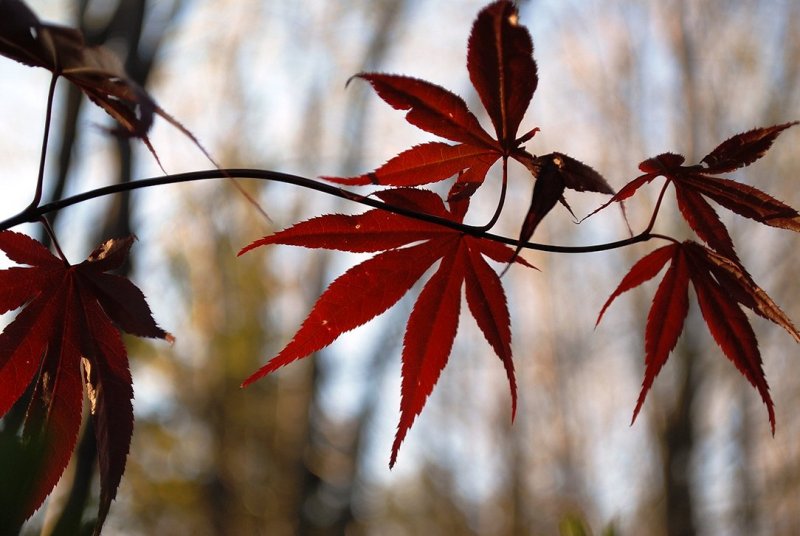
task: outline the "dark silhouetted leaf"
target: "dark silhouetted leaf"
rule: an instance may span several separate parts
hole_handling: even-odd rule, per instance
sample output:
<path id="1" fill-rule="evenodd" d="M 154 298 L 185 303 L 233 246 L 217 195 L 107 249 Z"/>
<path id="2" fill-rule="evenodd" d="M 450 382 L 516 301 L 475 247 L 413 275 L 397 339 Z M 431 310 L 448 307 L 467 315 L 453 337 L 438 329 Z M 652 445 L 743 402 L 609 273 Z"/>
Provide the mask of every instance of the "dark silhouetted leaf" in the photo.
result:
<path id="1" fill-rule="evenodd" d="M 614 194 L 613 190 L 601 175 L 588 166 L 572 158 L 560 153 L 551 153 L 537 158 L 527 158 L 522 161 L 536 178 L 530 205 L 522 225 L 519 238 L 520 245 L 516 249 L 517 254 L 522 250 L 522 243 L 529 241 L 535 230 L 544 218 L 558 202 L 564 204 L 571 213 L 572 211 L 563 196 L 566 187 L 578 191 L 589 191 L 608 194 Z"/>
<path id="2" fill-rule="evenodd" d="M 722 173 L 727 172 L 750 165 L 765 154 L 779 134 L 786 129 L 799 123 L 797 121 L 774 126 L 758 128 L 734 136 L 724 142 L 703 158 L 701 161 L 707 165 L 707 171 L 711 173 Z"/>
<path id="3" fill-rule="evenodd" d="M 533 57 L 533 44 L 527 29 L 519 24 L 517 8 L 511 1 L 499 1 L 491 4 L 480 12 L 473 26 L 468 45 L 467 65 L 471 81 L 491 119 L 501 146 L 509 151 L 518 145 L 516 138 L 517 130 L 538 85 L 537 67 Z"/>
<path id="4" fill-rule="evenodd" d="M 673 349 L 681 332 L 688 309 L 687 290 L 691 280 L 704 319 L 713 337 L 725 355 L 757 390 L 767 407 L 769 421 L 774 435 L 775 417 L 773 404 L 763 370 L 761 357 L 755 335 L 740 305 L 750 308 L 758 314 L 782 327 L 800 343 L 800 334 L 788 318 L 765 292 L 755 284 L 739 263 L 695 242 L 688 241 L 681 244 L 675 243 L 655 250 L 635 264 L 606 302 L 598 317 L 598 323 L 612 301 L 620 295 L 652 278 L 670 261 L 669 267 L 656 292 L 648 317 L 645 336 L 645 378 L 633 415 L 635 419 L 655 378 Z"/>
<path id="5" fill-rule="evenodd" d="M 86 261 L 74 266 L 54 256 L 40 244 L 27 236 L 4 230 L 0 235 L 0 248 L 11 260 L 29 267 L 14 267 L 0 271 L 0 285 L 13 290 L 0 296 L 0 307 L 9 310 L 26 305 L 0 335 L 0 415 L 4 415 L 30 384 L 34 383 L 33 396 L 26 415 L 23 438 L 30 446 L 26 456 L 31 467 L 24 482 L 19 482 L 19 508 L 0 517 L 0 522 L 12 525 L 24 521 L 37 509 L 58 481 L 71 456 L 81 419 L 82 384 L 86 389 L 98 444 L 101 492 L 96 534 L 100 531 L 123 474 L 133 428 L 132 389 L 126 353 L 117 327 L 141 336 L 171 339 L 154 321 L 143 295 L 130 281 L 104 271 L 119 267 L 126 258 L 133 239 L 111 240 L 97 248 Z"/>
<path id="6" fill-rule="evenodd" d="M 159 107 L 141 86 L 128 77 L 121 62 L 110 50 L 103 47 L 90 47 L 85 44 L 82 34 L 75 29 L 44 23 L 20 0 L 2 0 L 0 4 L 0 54 L 27 65 L 47 69 L 57 76 L 62 76 L 77 86 L 94 102 L 118 122 L 119 128 L 113 131 L 117 134 L 140 138 L 157 160 L 157 155 L 147 136 L 155 115 L 161 116 L 190 139 L 205 155 L 209 156 L 194 135 L 173 117 Z"/>

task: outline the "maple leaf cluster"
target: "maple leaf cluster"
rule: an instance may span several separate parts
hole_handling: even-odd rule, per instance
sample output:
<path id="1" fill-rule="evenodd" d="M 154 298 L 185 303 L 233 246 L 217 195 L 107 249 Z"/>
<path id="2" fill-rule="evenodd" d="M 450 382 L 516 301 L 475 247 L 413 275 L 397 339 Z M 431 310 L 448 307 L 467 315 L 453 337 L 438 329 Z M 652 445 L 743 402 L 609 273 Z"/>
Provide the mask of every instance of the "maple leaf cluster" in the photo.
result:
<path id="1" fill-rule="evenodd" d="M 429 272 L 410 313 L 403 341 L 400 416 L 389 465 L 395 465 L 400 446 L 427 401 L 451 355 L 461 315 L 462 290 L 468 310 L 504 368 L 509 383 L 512 420 L 517 406 L 510 317 L 501 277 L 491 264 L 533 266 L 518 255 L 558 202 L 569 210 L 564 191 L 594 192 L 613 196 L 595 212 L 633 197 L 639 189 L 663 176 L 665 180 L 648 228 L 632 239 L 572 251 L 600 250 L 652 239 L 669 241 L 634 264 L 602 307 L 597 324 L 615 298 L 666 271 L 654 295 L 645 330 L 645 376 L 633 414 L 634 421 L 654 380 L 675 347 L 688 313 L 690 283 L 713 339 L 764 400 L 773 434 L 776 420 L 757 342 L 745 309 L 776 323 L 800 343 L 800 332 L 741 264 L 729 233 L 711 203 L 769 226 L 800 231 L 800 213 L 757 188 L 717 176 L 748 166 L 763 156 L 780 134 L 797 122 L 754 129 L 726 140 L 695 165 L 686 165 L 684 156 L 668 152 L 641 162 L 639 175 L 616 193 L 599 172 L 559 151 L 535 157 L 523 147 L 540 129 L 518 132 L 539 82 L 532 41 L 512 1 L 498 0 L 479 11 L 467 41 L 467 70 L 494 133 L 489 133 L 461 97 L 433 83 L 407 76 L 373 73 L 358 73 L 392 107 L 405 112 L 408 123 L 446 140 L 423 143 L 404 151 L 373 171 L 354 177 L 322 177 L 330 182 L 352 186 L 378 185 L 386 188 L 373 193 L 384 206 L 356 215 L 321 215 L 257 240 L 241 250 L 240 255 L 259 247 L 278 244 L 375 255 L 337 277 L 322 294 L 288 345 L 243 383 L 247 385 L 288 364 L 326 347 L 341 335 L 370 321 L 397 303 Z M 17 482 L 14 497 L 1 496 L 0 529 L 20 526 L 42 503 L 62 475 L 75 445 L 86 393 L 98 447 L 101 491 L 95 534 L 100 532 L 123 474 L 133 428 L 131 375 L 120 331 L 143 337 L 171 339 L 155 322 L 143 295 L 128 279 L 111 273 L 126 260 L 133 238 L 102 243 L 83 263 L 72 265 L 26 235 L 0 230 L 0 250 L 19 265 L 0 271 L 0 313 L 21 309 L 0 335 L 0 418 L 29 393 L 23 430 L 13 454 L 20 467 L 0 479 Z M 117 59 L 104 48 L 86 46 L 78 30 L 42 23 L 21 0 L 0 0 L 0 54 L 22 63 L 51 70 L 55 79 L 65 77 L 120 123 L 116 133 L 140 138 L 153 153 L 147 134 L 155 116 L 162 116 L 197 143 L 194 137 L 125 74 Z M 502 242 L 488 233 L 502 212 L 507 188 L 509 159 L 522 165 L 533 180 L 531 199 L 516 241 Z M 494 214 L 483 228 L 463 224 L 471 200 L 497 162 L 502 163 L 501 196 Z M 701 242 L 677 239 L 651 232 L 668 186 L 673 185 L 679 211 Z M 451 180 L 445 197 L 419 186 Z"/>
<path id="2" fill-rule="evenodd" d="M 359 215 L 325 215 L 304 222 L 250 244 L 241 253 L 269 244 L 281 244 L 355 252 L 383 252 L 347 271 L 332 283 L 322 295 L 290 343 L 276 356 L 243 383 L 247 385 L 282 366 L 324 348 L 345 332 L 354 329 L 384 312 L 402 298 L 421 277 L 439 260 L 439 266 L 421 291 L 409 319 L 403 343 L 401 417 L 393 447 L 390 465 L 394 465 L 399 447 L 408 430 L 423 407 L 450 355 L 459 322 L 462 285 L 465 289 L 468 307 L 487 340 L 501 360 L 507 374 L 512 395 L 512 417 L 516 407 L 516 387 L 511 352 L 510 320 L 505 295 L 499 277 L 483 257 L 502 263 L 512 262 L 515 253 L 508 246 L 434 224 L 375 209 Z M 469 203 L 468 199 L 451 203 L 452 207 L 449 212 L 440 197 L 431 191 L 414 189 L 394 189 L 376 193 L 379 198 L 394 205 L 461 222 Z M 515 262 L 531 267 L 526 261 L 518 258 Z"/>
<path id="3" fill-rule="evenodd" d="M 21 437 L 10 437 L 11 444 L 2 444 L 4 459 L 0 467 L 0 501 L 0 533 L 15 531 L 40 506 L 60 478 L 73 452 L 82 419 L 84 388 L 94 426 L 100 473 L 100 499 L 94 532 L 99 535 L 124 471 L 133 429 L 132 383 L 120 330 L 139 336 L 170 339 L 170 335 L 157 326 L 141 292 L 127 279 L 107 272 L 121 267 L 134 239 L 110 240 L 98 247 L 87 260 L 73 267 L 62 257 L 53 256 L 43 245 L 24 235 L 6 230 L 0 232 L 0 248 L 12 261 L 29 266 L 0 270 L 0 313 L 24 307 L 0 335 L 0 417 L 4 417 L 16 402 L 28 399 Z M 44 23 L 21 0 L 0 0 L 0 54 L 26 65 L 45 68 L 52 73 L 51 100 L 57 78 L 66 78 L 118 123 L 111 133 L 140 139 L 159 161 L 147 135 L 156 116 L 162 117 L 186 135 L 205 153 L 193 135 L 157 104 L 141 86 L 127 76 L 119 59 L 108 48 L 87 46 L 81 33 L 76 29 Z M 30 211 L 39 208 L 42 173 Z"/>
<path id="4" fill-rule="evenodd" d="M 505 365 L 511 388 L 513 416 L 516 400 L 508 313 L 500 278 L 481 256 L 509 264 L 521 261 L 516 257 L 557 202 L 570 209 L 563 195 L 566 189 L 612 194 L 611 200 L 594 212 L 632 197 L 638 189 L 661 176 L 667 179 L 647 230 L 625 243 L 656 238 L 672 241 L 637 262 L 610 297 L 598 317 L 598 324 L 609 304 L 622 293 L 656 276 L 668 262 L 669 267 L 654 297 L 645 332 L 645 377 L 632 419 L 637 417 L 648 391 L 679 338 L 688 309 L 688 287 L 691 280 L 703 316 L 716 343 L 763 397 L 774 432 L 775 418 L 756 338 L 742 308 L 747 308 L 785 328 L 800 343 L 800 337 L 789 319 L 740 264 L 729 233 L 708 200 L 764 224 L 799 231 L 800 219 L 794 209 L 754 187 L 716 176 L 751 164 L 764 155 L 778 135 L 796 122 L 756 129 L 731 137 L 702 159 L 699 165 L 684 166 L 684 156 L 664 153 L 639 164 L 644 174 L 632 180 L 616 194 L 599 172 L 571 157 L 557 152 L 535 157 L 522 147 L 540 130 L 536 127 L 518 137 L 519 127 L 538 84 L 531 37 L 520 23 L 514 3 L 500 0 L 484 7 L 475 20 L 468 42 L 467 65 L 470 79 L 493 126 L 494 137 L 485 130 L 462 98 L 435 84 L 412 77 L 364 72 L 354 76 L 367 81 L 382 99 L 396 109 L 405 111 L 408 123 L 455 143 L 433 141 L 407 149 L 373 171 L 352 178 L 322 177 L 331 182 L 352 186 L 373 185 L 397 187 L 374 194 L 391 205 L 461 223 L 470 197 L 483 184 L 491 167 L 502 160 L 502 195 L 493 219 L 485 227 L 446 228 L 375 210 L 356 216 L 330 215 L 318 217 L 252 243 L 239 254 L 259 246 L 281 244 L 349 251 L 382 253 L 344 273 L 324 292 L 293 339 L 281 352 L 245 381 L 244 385 L 330 344 L 340 335 L 376 317 L 400 299 L 437 260 L 440 264 L 423 288 L 409 319 L 403 345 L 400 419 L 389 464 L 394 465 L 401 442 L 426 401 L 450 355 L 458 323 L 462 285 L 471 311 L 487 340 Z M 509 158 L 523 165 L 535 180 L 530 205 L 521 225 L 516 250 L 492 243 L 482 232 L 492 227 L 503 207 Z M 673 184 L 680 212 L 706 246 L 651 233 L 666 187 Z M 455 178 L 445 199 L 415 187 Z"/>
<path id="5" fill-rule="evenodd" d="M 659 205 L 668 186 L 673 185 L 679 210 L 685 220 L 707 247 L 692 241 L 674 242 L 650 253 L 635 264 L 606 302 L 597 319 L 598 325 L 608 307 L 620 294 L 654 278 L 668 262 L 669 266 L 655 293 L 645 328 L 645 375 L 632 420 L 636 419 L 649 389 L 677 343 L 688 312 L 688 285 L 691 280 L 702 315 L 711 334 L 725 355 L 757 390 L 767 408 L 772 433 L 776 430 L 774 409 L 762 365 L 762 360 L 755 335 L 742 307 L 746 308 L 784 328 L 799 343 L 800 334 L 783 311 L 753 280 L 738 258 L 730 234 L 707 198 L 740 215 L 774 227 L 800 231 L 800 214 L 794 209 L 757 188 L 715 175 L 748 166 L 763 156 L 780 133 L 798 122 L 753 129 L 734 136 L 718 146 L 696 165 L 684 165 L 685 157 L 672 153 L 665 153 L 641 162 L 639 167 L 644 174 L 632 180 L 599 209 L 633 196 L 639 188 L 663 175 L 666 180 L 659 197 Z"/>
<path id="6" fill-rule="evenodd" d="M 436 383 L 450 356 L 459 321 L 463 286 L 469 310 L 487 340 L 504 365 L 510 386 L 513 418 L 516 407 L 516 389 L 511 351 L 510 318 L 500 277 L 483 257 L 509 265 L 514 262 L 532 266 L 517 256 L 522 246 L 515 250 L 479 234 L 472 234 L 374 209 L 358 216 L 330 215 L 318 217 L 252 243 L 239 254 L 259 246 L 281 244 L 355 252 L 383 252 L 342 274 L 321 296 L 293 339 L 282 351 L 243 383 L 249 384 L 280 367 L 327 346 L 343 333 L 364 324 L 396 303 L 437 261 L 439 266 L 422 289 L 409 318 L 403 344 L 400 420 L 392 449 L 390 467 L 396 462 L 399 447 Z M 494 129 L 494 137 L 486 131 L 461 97 L 433 83 L 405 76 L 364 72 L 355 76 L 370 83 L 380 97 L 394 108 L 407 111 L 406 120 L 414 126 L 453 142 L 427 142 L 402 152 L 371 173 L 349 178 L 323 177 L 337 184 L 393 186 L 374 194 L 389 205 L 462 224 L 471 197 L 484 182 L 492 165 L 503 160 L 502 190 L 506 191 L 508 158 L 521 163 L 535 179 L 531 203 L 520 232 L 520 243 L 528 241 L 541 221 L 559 201 L 565 204 L 564 189 L 614 194 L 610 186 L 595 170 L 560 152 L 534 157 L 522 147 L 539 129 L 535 128 L 518 137 L 519 127 L 539 82 L 529 30 L 519 24 L 517 7 L 510 1 L 497 1 L 484 8 L 476 18 L 468 41 L 467 70 Z M 445 199 L 429 190 L 410 188 L 455 178 Z"/>

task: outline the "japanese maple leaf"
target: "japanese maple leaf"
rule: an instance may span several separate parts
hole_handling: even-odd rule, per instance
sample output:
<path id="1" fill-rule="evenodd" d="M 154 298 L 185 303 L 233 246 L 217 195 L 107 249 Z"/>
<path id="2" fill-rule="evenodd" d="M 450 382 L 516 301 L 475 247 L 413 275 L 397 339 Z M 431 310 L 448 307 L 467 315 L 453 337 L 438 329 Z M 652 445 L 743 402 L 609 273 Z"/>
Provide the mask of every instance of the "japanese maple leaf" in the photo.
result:
<path id="1" fill-rule="evenodd" d="M 639 167 L 644 174 L 632 180 L 598 210 L 614 202 L 620 202 L 632 196 L 639 188 L 660 176 L 666 177 L 667 183 L 674 185 L 678 206 L 684 218 L 701 239 L 716 251 L 733 260 L 738 260 L 730 235 L 714 209 L 706 198 L 740 215 L 771 226 L 800 231 L 800 214 L 793 208 L 754 187 L 714 175 L 729 172 L 749 165 L 763 156 L 780 133 L 799 122 L 792 122 L 784 124 L 759 128 L 735 135 L 721 144 L 702 159 L 699 165 L 684 165 L 685 158 L 679 154 L 665 153 L 641 162 Z"/>
<path id="2" fill-rule="evenodd" d="M 510 1 L 497 1 L 484 8 L 475 19 L 468 43 L 467 66 L 471 81 L 494 127 L 494 137 L 484 130 L 463 99 L 444 88 L 426 81 L 404 76 L 373 73 L 355 75 L 369 82 L 381 98 L 396 109 L 407 110 L 406 120 L 419 128 L 456 143 L 432 142 L 424 143 L 400 153 L 373 172 L 350 178 L 324 177 L 329 181 L 350 185 L 367 185 L 416 186 L 443 180 L 458 175 L 450 198 L 470 197 L 484 181 L 489 170 L 499 159 L 503 159 L 503 186 L 507 181 L 505 161 L 510 157 L 523 164 L 536 179 L 531 203 L 520 232 L 520 242 L 528 242 L 537 226 L 558 201 L 566 205 L 563 195 L 565 188 L 611 194 L 615 193 L 602 176 L 588 166 L 564 154 L 552 153 L 537 157 L 527 152 L 521 145 L 533 137 L 538 127 L 517 138 L 518 129 L 538 84 L 537 67 L 532 55 L 533 47 L 529 31 L 519 24 L 517 8 Z"/>
<path id="3" fill-rule="evenodd" d="M 29 517 L 40 505 L 58 481 L 70 458 L 81 422 L 84 385 L 94 425 L 98 448 L 101 490 L 99 510 L 95 533 L 99 533 L 124 471 L 133 428 L 132 389 L 127 357 L 119 329 L 138 336 L 171 339 L 170 335 L 157 326 L 141 291 L 126 278 L 106 272 L 121 267 L 134 239 L 110 240 L 98 247 L 86 261 L 74 266 L 51 254 L 44 246 L 23 234 L 3 230 L 0 234 L 0 248 L 11 260 L 28 266 L 0 270 L 0 313 L 25 306 L 0 335 L 0 416 L 4 415 L 33 382 L 33 394 L 27 410 L 23 433 L 24 478 L 16 483 L 16 504 L 3 504 L 0 510 L 0 526 L 16 526 Z"/>
<path id="4" fill-rule="evenodd" d="M 209 156 L 192 133 L 159 106 L 141 86 L 128 77 L 120 60 L 107 48 L 86 46 L 82 33 L 75 29 L 41 22 L 22 0 L 2 0 L 0 4 L 0 54 L 27 65 L 47 69 L 57 76 L 62 76 L 77 86 L 95 103 L 103 109 L 118 122 L 119 126 L 115 133 L 136 137 L 142 140 L 157 160 L 157 156 L 147 136 L 155 115 L 161 116 L 194 142 L 203 153 Z"/>
<path id="5" fill-rule="evenodd" d="M 665 363 L 676 344 L 688 312 L 688 286 L 691 281 L 704 319 L 713 337 L 726 356 L 758 391 L 767 408 L 770 424 L 774 435 L 775 423 L 774 409 L 762 366 L 762 360 L 755 335 L 743 311 L 744 307 L 786 329 L 796 341 L 800 343 L 800 334 L 786 315 L 740 265 L 711 249 L 691 241 L 663 246 L 648 254 L 634 265 L 605 303 L 598 317 L 598 324 L 609 306 L 619 295 L 653 278 L 669 263 L 667 270 L 656 291 L 647 319 L 645 335 L 645 374 L 640 394 L 633 414 L 632 423 L 636 419 L 654 379 Z"/>
<path id="6" fill-rule="evenodd" d="M 461 97 L 440 86 L 412 77 L 374 73 L 362 73 L 354 76 L 369 82 L 381 98 L 396 109 L 407 110 L 406 120 L 421 129 L 456 143 L 432 142 L 421 144 L 401 153 L 373 172 L 350 178 L 325 177 L 330 181 L 351 185 L 378 184 L 396 186 L 415 186 L 435 182 L 459 175 L 457 195 L 470 195 L 483 182 L 490 167 L 500 158 L 518 157 L 527 153 L 519 146 L 534 135 L 538 129 L 533 129 L 517 139 L 517 131 L 538 84 L 537 67 L 532 55 L 533 47 L 529 31 L 519 24 L 517 8 L 510 1 L 497 1 L 484 8 L 476 17 L 468 43 L 467 65 L 471 80 L 493 124 L 495 137 L 487 133 Z"/>
<path id="7" fill-rule="evenodd" d="M 450 355 L 459 322 L 462 285 L 470 312 L 505 368 L 512 396 L 512 418 L 516 409 L 516 389 L 512 359 L 510 321 L 504 292 L 499 277 L 484 258 L 507 264 L 512 260 L 513 250 L 506 245 L 438 225 L 376 209 L 357 215 L 326 215 L 314 218 L 254 242 L 241 251 L 240 255 L 254 248 L 270 244 L 281 244 L 355 252 L 380 252 L 350 269 L 333 282 L 320 297 L 296 334 L 284 349 L 244 382 L 245 386 L 285 365 L 326 347 L 341 335 L 380 315 L 401 299 L 424 274 L 439 260 L 438 267 L 422 289 L 409 318 L 403 344 L 400 419 L 392 450 L 390 466 L 394 466 L 399 448 L 408 430 L 423 407 Z M 451 201 L 451 211 L 447 210 L 441 198 L 431 191 L 402 188 L 375 193 L 381 200 L 396 206 L 461 223 L 469 200 Z M 518 263 L 531 266 L 521 258 Z"/>

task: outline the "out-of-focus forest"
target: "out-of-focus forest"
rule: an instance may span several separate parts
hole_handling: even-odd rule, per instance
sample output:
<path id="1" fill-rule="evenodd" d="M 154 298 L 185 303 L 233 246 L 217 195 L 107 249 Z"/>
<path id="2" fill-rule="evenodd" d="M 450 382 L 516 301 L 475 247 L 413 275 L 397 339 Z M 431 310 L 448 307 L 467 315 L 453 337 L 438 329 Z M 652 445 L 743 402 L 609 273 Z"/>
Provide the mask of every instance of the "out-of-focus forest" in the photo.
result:
<path id="1" fill-rule="evenodd" d="M 753 318 L 777 410 L 777 432 L 773 438 L 760 397 L 717 348 L 694 307 L 674 355 L 662 371 L 635 425 L 629 423 L 643 375 L 643 328 L 655 284 L 625 295 L 595 329 L 596 314 L 629 266 L 654 246 L 647 243 L 621 250 L 581 255 L 523 253 L 542 273 L 513 268 L 504 278 L 510 303 L 520 403 L 513 426 L 505 372 L 473 323 L 464 319 L 449 365 L 389 472 L 389 450 L 398 417 L 401 340 L 411 301 L 403 301 L 379 320 L 338 340 L 332 347 L 241 390 L 238 384 L 286 344 L 326 284 L 361 257 L 278 246 L 235 257 L 242 245 L 313 214 L 362 210 L 337 199 L 279 184 L 240 182 L 270 216 L 266 220 L 227 180 L 162 187 L 84 204 L 59 213 L 55 224 L 68 256 L 79 261 L 102 239 L 136 233 L 130 276 L 143 289 L 160 324 L 177 336 L 174 345 L 129 340 L 137 422 L 126 472 L 104 533 L 127 535 L 517 534 L 787 535 L 800 533 L 800 351 L 782 330 Z M 344 88 L 350 76 L 361 71 L 395 72 L 424 78 L 452 89 L 480 110 L 465 69 L 466 39 L 482 1 L 365 0 L 288 2 L 277 0 L 30 0 L 42 19 L 80 27 L 90 42 L 110 46 L 161 105 L 193 132 L 222 166 L 272 169 L 306 176 L 358 174 L 372 169 L 411 144 L 429 140 L 357 80 Z M 694 162 L 727 137 L 754 127 L 800 119 L 800 4 L 794 0 L 531 0 L 520 3 L 520 20 L 532 32 L 541 81 L 522 129 L 542 128 L 527 147 L 534 155 L 560 150 L 598 169 L 616 189 L 638 174 L 637 162 L 664 151 L 681 152 Z M 64 83 L 59 85 L 47 175 L 49 200 L 96 186 L 161 174 L 143 145 L 107 136 L 109 120 Z M 6 216 L 25 205 L 33 191 L 49 75 L 3 59 L 0 63 L 0 155 Z M 800 239 L 794 234 L 742 220 L 721 209 L 745 266 L 791 317 L 800 322 Z M 75 534 L 97 508 L 93 436 L 84 430 L 75 459 L 51 498 L 24 530 L 23 534 Z M 735 176 L 799 207 L 800 133 L 790 128 L 763 159 Z M 565 210 L 555 210 L 537 232 L 537 242 L 592 244 L 626 237 L 627 229 L 619 211 L 607 210 L 577 226 Z M 168 173 L 212 167 L 180 133 L 161 122 L 151 138 Z M 510 202 L 499 231 L 516 237 L 532 185 L 512 170 Z M 640 193 L 626 207 L 634 230 L 646 224 L 658 189 Z M 656 228 L 679 237 L 692 235 L 672 215 L 678 212 L 669 196 Z M 602 204 L 603 197 L 586 194 L 567 198 L 579 218 Z M 490 180 L 474 202 L 491 213 L 497 193 Z M 0 426 L 7 431 L 19 417 L 19 407 Z"/>

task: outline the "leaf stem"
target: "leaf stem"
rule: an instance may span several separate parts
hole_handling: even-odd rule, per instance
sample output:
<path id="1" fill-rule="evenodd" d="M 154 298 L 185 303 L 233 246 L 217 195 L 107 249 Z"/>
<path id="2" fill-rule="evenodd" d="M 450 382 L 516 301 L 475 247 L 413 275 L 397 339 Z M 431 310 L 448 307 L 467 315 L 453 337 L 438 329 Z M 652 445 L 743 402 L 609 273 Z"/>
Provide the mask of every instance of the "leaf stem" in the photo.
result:
<path id="1" fill-rule="evenodd" d="M 38 219 L 41 224 L 42 224 L 51 240 L 52 243 L 55 248 L 58 255 L 63 260 L 65 264 L 69 266 L 69 262 L 66 257 L 61 248 L 53 228 L 48 220 L 42 214 Z"/>
<path id="2" fill-rule="evenodd" d="M 650 220 L 644 232 L 646 233 L 650 233 L 654 227 L 659 210 L 668 186 L 671 184 L 671 180 L 667 179 L 664 184 L 660 192 Z"/>
<path id="3" fill-rule="evenodd" d="M 565 246 L 528 242 L 520 243 L 519 239 L 489 233 L 481 226 L 466 225 L 452 220 L 385 203 L 377 199 L 352 192 L 309 178 L 268 170 L 252 169 L 226 169 L 222 168 L 175 174 L 110 185 L 85 192 L 39 206 L 32 206 L 12 217 L 0 222 L 0 230 L 6 230 L 23 223 L 36 222 L 44 215 L 90 200 L 122 192 L 170 184 L 184 183 L 205 180 L 215 180 L 235 178 L 259 180 L 291 184 L 344 199 L 364 205 L 462 232 L 474 236 L 484 238 L 515 247 L 520 245 L 525 249 L 557 253 L 586 253 L 610 250 L 661 237 L 647 230 L 637 235 L 621 240 L 605 243 L 581 246 Z"/>
<path id="4" fill-rule="evenodd" d="M 46 108 L 46 112 L 43 137 L 42 142 L 42 147 L 40 153 L 40 160 L 36 188 L 33 199 L 29 206 L 29 209 L 37 208 L 41 200 L 43 191 L 44 173 L 49 136 L 51 126 L 52 112 L 55 90 L 59 75 L 54 72 L 51 78 L 48 93 Z"/>
<path id="5" fill-rule="evenodd" d="M 483 231 L 489 231 L 497 222 L 504 206 L 508 182 L 508 157 L 503 155 L 502 162 L 502 179 L 500 196 L 497 208 L 489 222 L 480 228 Z"/>

